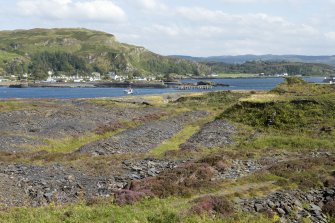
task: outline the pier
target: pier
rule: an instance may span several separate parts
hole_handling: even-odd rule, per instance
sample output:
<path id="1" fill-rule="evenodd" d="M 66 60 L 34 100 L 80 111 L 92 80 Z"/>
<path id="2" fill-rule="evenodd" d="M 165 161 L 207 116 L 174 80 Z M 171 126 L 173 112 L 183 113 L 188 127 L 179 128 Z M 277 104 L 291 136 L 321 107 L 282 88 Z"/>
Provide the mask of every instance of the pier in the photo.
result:
<path id="1" fill-rule="evenodd" d="M 181 90 L 207 90 L 211 89 L 214 87 L 211 85 L 178 85 L 180 86 L 175 86 L 176 89 Z"/>

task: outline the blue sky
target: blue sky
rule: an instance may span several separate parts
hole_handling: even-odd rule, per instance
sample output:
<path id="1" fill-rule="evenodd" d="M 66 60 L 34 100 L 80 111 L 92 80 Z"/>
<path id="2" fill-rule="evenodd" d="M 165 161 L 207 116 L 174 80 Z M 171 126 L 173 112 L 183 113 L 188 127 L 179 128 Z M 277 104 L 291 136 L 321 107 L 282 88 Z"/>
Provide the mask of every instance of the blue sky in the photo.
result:
<path id="1" fill-rule="evenodd" d="M 39 28 L 68 27 L 81 27 L 99 30 L 114 34 L 119 41 L 143 46 L 157 53 L 166 55 L 179 54 L 197 56 L 256 54 L 295 54 L 318 55 L 335 55 L 335 0 L 198 0 L 0 0 L 0 29 L 5 30 Z"/>

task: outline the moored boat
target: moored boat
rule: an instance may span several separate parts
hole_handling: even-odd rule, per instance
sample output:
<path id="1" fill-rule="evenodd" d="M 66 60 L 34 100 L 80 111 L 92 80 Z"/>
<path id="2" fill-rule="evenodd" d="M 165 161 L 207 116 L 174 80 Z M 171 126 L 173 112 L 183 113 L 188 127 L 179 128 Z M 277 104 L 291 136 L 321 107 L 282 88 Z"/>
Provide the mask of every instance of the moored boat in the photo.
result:
<path id="1" fill-rule="evenodd" d="M 134 90 L 130 87 L 128 89 L 124 90 L 124 93 L 130 95 L 130 94 L 134 94 Z"/>

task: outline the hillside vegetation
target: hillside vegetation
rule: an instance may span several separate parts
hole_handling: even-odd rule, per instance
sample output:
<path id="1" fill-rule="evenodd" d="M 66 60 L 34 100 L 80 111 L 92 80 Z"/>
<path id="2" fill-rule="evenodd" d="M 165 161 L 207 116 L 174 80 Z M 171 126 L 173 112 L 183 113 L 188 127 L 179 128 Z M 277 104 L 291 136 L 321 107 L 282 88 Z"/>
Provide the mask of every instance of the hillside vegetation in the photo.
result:
<path id="1" fill-rule="evenodd" d="M 244 74 L 242 73 L 249 74 L 259 74 L 263 73 L 267 75 L 271 75 L 287 73 L 290 75 L 295 75 L 312 76 L 310 75 L 319 76 L 327 76 L 331 75 L 335 73 L 335 68 L 331 65 L 315 63 L 306 63 L 298 62 L 280 61 L 282 62 L 274 61 L 252 61 L 239 64 L 232 64 L 221 62 L 202 62 L 211 68 L 213 72 L 218 73 L 226 73 L 230 74 L 239 73 Z"/>
<path id="2" fill-rule="evenodd" d="M 174 57 L 186 59 L 195 61 L 218 62 L 220 62 L 232 64 L 241 64 L 250 61 L 288 61 L 292 62 L 313 63 L 317 63 L 326 64 L 330 65 L 335 66 L 335 57 L 334 55 L 330 56 L 318 56 L 296 55 L 274 55 L 270 54 L 264 55 L 256 55 L 248 54 L 250 55 L 222 56 L 199 57 L 194 57 L 178 55 L 174 56 Z"/>
<path id="3" fill-rule="evenodd" d="M 142 47 L 120 43 L 116 39 L 112 34 L 96 31 L 84 29 L 33 29 L 28 30 L 4 31 L 0 32 L 0 75 L 21 75 L 24 73 L 33 73 L 33 79 L 41 79 L 46 77 L 49 70 L 53 71 L 57 74 L 61 73 L 67 75 L 71 75 L 79 73 L 89 73 L 95 71 L 105 74 L 109 72 L 114 72 L 130 76 L 161 75 L 172 73 L 183 75 L 203 75 L 209 73 L 209 69 L 204 65 L 180 59 L 165 57 L 151 52 Z"/>

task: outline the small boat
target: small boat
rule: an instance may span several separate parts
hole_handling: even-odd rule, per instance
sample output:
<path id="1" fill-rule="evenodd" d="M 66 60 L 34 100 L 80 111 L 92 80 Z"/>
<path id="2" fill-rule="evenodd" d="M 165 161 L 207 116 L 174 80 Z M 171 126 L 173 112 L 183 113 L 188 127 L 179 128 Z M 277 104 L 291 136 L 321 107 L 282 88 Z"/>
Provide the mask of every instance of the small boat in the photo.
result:
<path id="1" fill-rule="evenodd" d="M 129 95 L 134 94 L 134 90 L 130 87 L 128 89 L 124 90 L 124 93 Z"/>
<path id="2" fill-rule="evenodd" d="M 331 76 L 329 77 L 325 77 L 323 81 L 324 83 L 335 84 L 335 76 Z"/>

